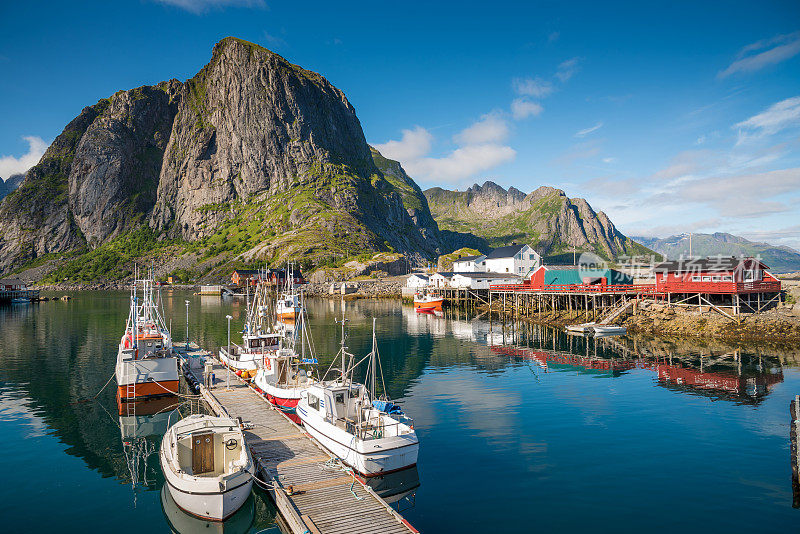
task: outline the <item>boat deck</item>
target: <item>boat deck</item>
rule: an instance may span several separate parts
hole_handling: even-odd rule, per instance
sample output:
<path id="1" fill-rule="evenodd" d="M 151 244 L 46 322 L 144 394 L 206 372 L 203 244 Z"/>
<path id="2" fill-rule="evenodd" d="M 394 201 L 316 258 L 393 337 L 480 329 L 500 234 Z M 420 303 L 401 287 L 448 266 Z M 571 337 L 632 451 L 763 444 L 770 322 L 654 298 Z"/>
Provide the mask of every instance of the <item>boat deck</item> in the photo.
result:
<path id="1" fill-rule="evenodd" d="M 244 423 L 250 423 L 254 428 L 245 431 L 245 439 L 259 471 L 259 477 L 273 486 L 269 492 L 292 532 L 317 534 L 358 533 L 413 533 L 418 532 L 405 519 L 362 482 L 360 478 L 342 470 L 330 468 L 324 465 L 334 457 L 323 449 L 302 429 L 232 373 L 228 379 L 228 370 L 214 359 L 215 381 L 211 388 L 201 388 L 202 395 L 216 413 L 241 418 Z M 202 383 L 201 371 L 195 371 L 195 377 Z M 289 495 L 288 486 L 293 486 L 293 494 Z"/>

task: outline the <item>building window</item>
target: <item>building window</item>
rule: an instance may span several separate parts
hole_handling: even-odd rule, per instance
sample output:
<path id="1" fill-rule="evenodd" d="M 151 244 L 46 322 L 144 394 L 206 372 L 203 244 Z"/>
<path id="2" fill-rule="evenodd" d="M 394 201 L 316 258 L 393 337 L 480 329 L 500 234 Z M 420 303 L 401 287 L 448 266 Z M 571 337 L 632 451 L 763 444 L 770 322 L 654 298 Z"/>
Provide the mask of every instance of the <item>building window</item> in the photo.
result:
<path id="1" fill-rule="evenodd" d="M 692 282 L 699 282 L 701 281 L 701 277 L 699 276 L 692 276 Z"/>
<path id="2" fill-rule="evenodd" d="M 535 260 L 535 256 L 534 254 L 530 254 L 529 256 L 529 260 Z"/>
<path id="3" fill-rule="evenodd" d="M 507 267 L 505 270 L 505 272 L 509 272 L 509 268 Z"/>

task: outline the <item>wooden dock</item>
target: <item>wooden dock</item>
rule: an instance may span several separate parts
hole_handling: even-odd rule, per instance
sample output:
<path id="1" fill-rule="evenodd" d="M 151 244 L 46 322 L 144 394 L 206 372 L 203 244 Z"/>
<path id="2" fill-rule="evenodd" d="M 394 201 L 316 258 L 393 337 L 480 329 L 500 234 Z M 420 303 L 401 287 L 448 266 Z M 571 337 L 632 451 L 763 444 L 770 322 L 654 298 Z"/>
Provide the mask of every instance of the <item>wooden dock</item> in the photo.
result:
<path id="1" fill-rule="evenodd" d="M 201 395 L 217 414 L 238 418 L 254 427 L 245 431 L 245 438 L 257 468 L 260 480 L 267 483 L 267 490 L 292 533 L 301 534 L 378 533 L 397 534 L 418 532 L 358 477 L 328 464 L 334 457 L 320 446 L 299 426 L 217 361 L 213 359 L 215 379 L 210 389 L 201 386 Z M 194 371 L 195 377 L 203 384 L 202 371 Z"/>

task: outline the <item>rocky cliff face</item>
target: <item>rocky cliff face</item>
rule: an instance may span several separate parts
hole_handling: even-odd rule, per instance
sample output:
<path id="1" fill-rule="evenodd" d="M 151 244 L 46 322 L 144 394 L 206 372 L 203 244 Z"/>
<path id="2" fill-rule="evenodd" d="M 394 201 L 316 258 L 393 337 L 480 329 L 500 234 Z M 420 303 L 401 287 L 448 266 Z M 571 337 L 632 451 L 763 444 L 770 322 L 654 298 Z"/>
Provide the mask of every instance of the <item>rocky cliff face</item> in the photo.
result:
<path id="1" fill-rule="evenodd" d="M 584 199 L 567 197 L 563 191 L 550 187 L 540 187 L 527 195 L 512 187 L 507 190 L 488 180 L 481 186 L 476 184 L 463 192 L 434 188 L 425 191 L 431 211 L 441 230 L 448 230 L 462 233 L 471 233 L 486 240 L 488 244 L 495 247 L 518 242 L 529 242 L 543 254 L 554 255 L 573 251 L 573 247 L 579 251 L 591 251 L 610 259 L 621 255 L 646 253 L 646 249 L 635 243 L 619 232 L 603 212 L 595 212 Z"/>
<path id="2" fill-rule="evenodd" d="M 0 273 L 45 254 L 94 249 L 145 225 L 158 238 L 188 243 L 193 253 L 249 261 L 304 257 L 323 262 L 371 251 L 391 250 L 431 258 L 439 252 L 438 230 L 419 189 L 401 170 L 383 174 L 375 164 L 354 109 L 343 94 L 320 75 L 300 68 L 262 47 L 234 38 L 225 38 L 214 47 L 211 60 L 195 77 L 183 83 L 173 80 L 118 93 L 87 108 L 58 136 L 38 165 L 31 170 L 21 187 L 0 204 Z M 409 187 L 422 202 L 418 206 L 405 206 Z"/>

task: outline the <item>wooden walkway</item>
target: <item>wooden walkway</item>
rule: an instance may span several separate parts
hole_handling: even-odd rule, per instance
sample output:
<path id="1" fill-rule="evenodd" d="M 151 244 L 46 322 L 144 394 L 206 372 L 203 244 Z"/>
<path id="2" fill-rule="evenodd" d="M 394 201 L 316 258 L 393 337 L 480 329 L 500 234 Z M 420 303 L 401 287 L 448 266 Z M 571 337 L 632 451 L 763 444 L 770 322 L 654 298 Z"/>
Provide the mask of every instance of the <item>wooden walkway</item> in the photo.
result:
<path id="1" fill-rule="evenodd" d="M 210 389 L 201 388 L 201 394 L 218 415 L 226 414 L 254 426 L 245 432 L 245 438 L 259 473 L 259 478 L 272 486 L 268 491 L 292 532 L 298 534 L 417 533 L 415 529 L 370 488 L 348 472 L 324 465 L 334 457 L 320 447 L 307 433 L 237 377 L 214 359 L 215 381 Z M 194 371 L 195 376 L 202 384 L 202 371 Z M 293 496 L 287 493 L 288 486 L 293 486 Z"/>

